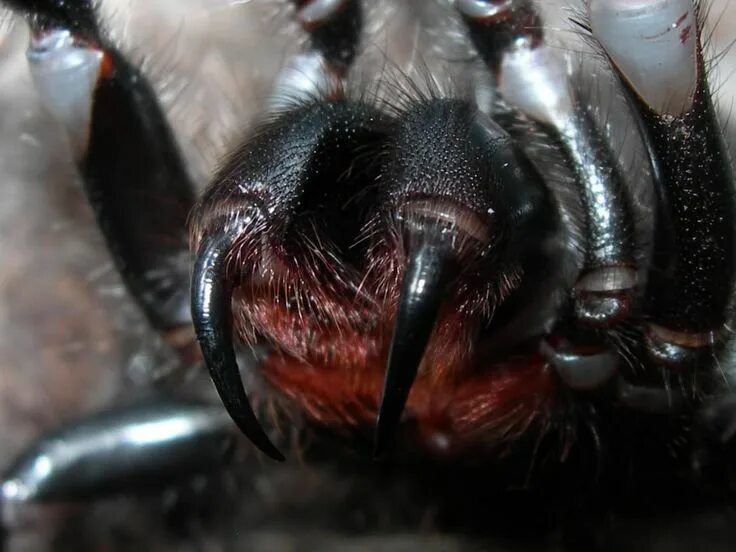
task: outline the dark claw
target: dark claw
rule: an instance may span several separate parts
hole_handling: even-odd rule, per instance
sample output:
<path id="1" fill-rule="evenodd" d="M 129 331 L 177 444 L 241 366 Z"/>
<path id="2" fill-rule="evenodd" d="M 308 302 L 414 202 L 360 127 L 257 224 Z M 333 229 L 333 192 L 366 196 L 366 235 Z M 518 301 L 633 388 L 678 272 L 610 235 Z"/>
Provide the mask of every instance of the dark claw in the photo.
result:
<path id="1" fill-rule="evenodd" d="M 285 457 L 273 444 L 262 428 L 251 407 L 240 376 L 231 337 L 231 289 L 225 280 L 224 273 L 226 256 L 232 244 L 232 236 L 226 232 L 218 237 L 205 239 L 199 251 L 194 268 L 191 296 L 192 313 L 195 329 L 205 362 L 224 406 L 240 430 L 262 451 L 275 460 L 284 461 Z"/>
<path id="2" fill-rule="evenodd" d="M 452 275 L 452 268 L 455 263 L 454 254 L 447 245 L 423 244 L 411 257 L 403 282 L 396 319 L 377 423 L 374 447 L 374 454 L 377 458 L 385 451 L 386 445 L 398 425 L 409 394 L 444 299 L 448 282 Z"/>

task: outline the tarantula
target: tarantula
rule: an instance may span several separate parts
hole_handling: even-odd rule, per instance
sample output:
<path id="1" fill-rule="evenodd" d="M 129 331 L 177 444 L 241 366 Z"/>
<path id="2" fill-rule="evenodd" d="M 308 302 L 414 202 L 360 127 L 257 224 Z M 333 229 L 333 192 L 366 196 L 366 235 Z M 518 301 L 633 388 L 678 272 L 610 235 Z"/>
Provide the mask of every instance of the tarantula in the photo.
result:
<path id="1" fill-rule="evenodd" d="M 229 416 L 256 447 L 275 460 L 286 459 L 274 443 L 279 423 L 296 424 L 317 436 L 323 450 L 355 451 L 381 465 L 400 466 L 422 482 L 461 467 L 479 487 L 464 496 L 500 497 L 516 484 L 535 488 L 541 516 L 582 495 L 608 496 L 623 483 L 632 487 L 656 475 L 662 486 L 694 478 L 729 477 L 736 399 L 730 388 L 733 369 L 731 332 L 736 201 L 732 169 L 711 96 L 703 50 L 703 7 L 691 0 L 588 0 L 574 19 L 578 29 L 609 68 L 618 95 L 607 99 L 571 68 L 567 53 L 549 43 L 538 6 L 531 0 L 437 0 L 434 7 L 471 54 L 445 61 L 457 75 L 447 84 L 421 63 L 418 78 L 388 64 L 377 83 L 353 70 L 377 7 L 365 0 L 292 0 L 293 15 L 310 39 L 305 51 L 291 59 L 277 78 L 264 117 L 228 155 L 199 199 L 157 100 L 145 77 L 113 44 L 99 24 L 91 0 L 6 0 L 5 4 L 25 15 L 31 30 L 28 58 L 36 88 L 67 132 L 91 204 L 119 272 L 152 327 L 177 351 L 184 366 L 200 360 L 190 328 L 193 322 L 201 356 Z M 29 451 L 9 469 L 2 491 L 6 503 L 67 499 L 203 471 L 217 464 L 234 439 L 227 418 L 213 405 L 163 398 L 154 405 L 111 411 L 68 428 Z M 251 348 L 252 369 L 239 371 L 234 337 Z M 613 108 L 622 111 L 619 124 L 631 126 L 622 138 L 603 121 Z M 449 504 L 459 498 L 443 488 Z"/>

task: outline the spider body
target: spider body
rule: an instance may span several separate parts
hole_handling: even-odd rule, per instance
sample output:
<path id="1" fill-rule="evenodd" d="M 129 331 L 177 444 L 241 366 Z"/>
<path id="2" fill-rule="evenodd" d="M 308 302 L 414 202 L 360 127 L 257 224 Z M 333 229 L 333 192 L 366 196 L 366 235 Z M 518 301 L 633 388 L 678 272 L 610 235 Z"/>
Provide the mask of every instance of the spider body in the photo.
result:
<path id="1" fill-rule="evenodd" d="M 630 480 L 646 479 L 662 461 L 670 474 L 705 459 L 728 463 L 728 433 L 735 411 L 728 380 L 718 371 L 730 345 L 727 323 L 734 286 L 734 178 L 711 100 L 701 46 L 702 26 L 697 5 L 688 0 L 656 0 L 610 10 L 601 0 L 587 2 L 582 25 L 607 60 L 637 128 L 633 140 L 644 153 L 649 167 L 634 174 L 624 168 L 596 110 L 584 98 L 561 54 L 549 45 L 536 4 L 528 0 L 457 0 L 441 7 L 474 47 L 494 100 L 483 101 L 484 88 L 474 83 L 444 88 L 427 75 L 389 77 L 375 89 L 359 84 L 353 93 L 350 80 L 371 10 L 360 0 L 293 1 L 293 14 L 310 41 L 277 78 L 266 116 L 230 153 L 195 206 L 194 190 L 151 87 L 99 29 L 90 2 L 6 2 L 28 16 L 35 85 L 66 124 L 90 201 L 127 288 L 137 298 L 152 328 L 179 351 L 182 364 L 192 364 L 189 305 L 201 353 L 224 406 L 242 432 L 269 457 L 284 460 L 273 440 L 284 438 L 266 420 L 271 407 L 330 444 L 411 467 L 426 464 L 418 482 L 456 466 L 493 467 L 477 494 L 503 495 L 523 473 L 554 493 L 534 495 L 543 512 L 580 494 L 606 495 L 627 477 L 627 462 L 641 471 Z M 664 71 L 688 63 L 681 79 L 671 79 L 672 95 L 653 93 L 631 48 L 619 39 L 632 29 L 666 28 L 676 53 L 664 49 Z M 126 434 L 127 417 L 81 427 L 95 437 Z M 206 431 L 220 431 L 220 418 L 186 435 L 184 446 L 213 448 Z M 257 349 L 256 369 L 240 374 L 234 340 Z M 64 89 L 69 64 L 54 65 L 54 55 L 69 56 L 89 85 Z M 154 456 L 141 447 L 141 466 L 152 455 L 152 470 L 208 471 L 202 464 L 177 466 L 175 453 L 160 468 Z M 23 485 L 34 453 L 11 468 L 7 481 Z M 188 213 L 193 258 L 190 302 L 185 220 Z M 647 187 L 651 205 L 639 205 L 636 189 Z M 135 466 L 117 480 L 135 481 Z M 670 459 L 676 442 L 684 450 Z"/>

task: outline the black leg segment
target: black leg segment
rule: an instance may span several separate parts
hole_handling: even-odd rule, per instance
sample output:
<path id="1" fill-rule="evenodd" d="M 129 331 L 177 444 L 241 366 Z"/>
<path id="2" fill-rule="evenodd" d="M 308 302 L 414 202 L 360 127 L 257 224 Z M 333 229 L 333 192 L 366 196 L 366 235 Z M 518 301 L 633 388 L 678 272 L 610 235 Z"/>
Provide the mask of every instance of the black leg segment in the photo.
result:
<path id="1" fill-rule="evenodd" d="M 86 193 L 116 265 L 129 289 L 154 327 L 162 332 L 190 324 L 188 291 L 189 263 L 186 221 L 194 200 L 194 190 L 175 140 L 153 90 L 142 73 L 109 44 L 98 28 L 92 1 L 40 1 L 8 2 L 10 6 L 26 14 L 31 30 L 31 40 L 28 56 L 32 77 L 41 97 L 51 112 L 65 127 L 82 176 Z"/>
<path id="2" fill-rule="evenodd" d="M 728 308 L 735 280 L 735 255 L 736 194 L 730 163 L 709 90 L 701 46 L 700 22 L 697 4 L 689 0 L 654 0 L 645 7 L 627 6 L 625 2 L 593 0 L 589 7 L 592 31 L 611 60 L 638 115 L 653 169 L 656 191 L 659 199 L 652 265 L 649 277 L 646 332 L 653 358 L 668 364 L 692 363 L 724 339 Z"/>

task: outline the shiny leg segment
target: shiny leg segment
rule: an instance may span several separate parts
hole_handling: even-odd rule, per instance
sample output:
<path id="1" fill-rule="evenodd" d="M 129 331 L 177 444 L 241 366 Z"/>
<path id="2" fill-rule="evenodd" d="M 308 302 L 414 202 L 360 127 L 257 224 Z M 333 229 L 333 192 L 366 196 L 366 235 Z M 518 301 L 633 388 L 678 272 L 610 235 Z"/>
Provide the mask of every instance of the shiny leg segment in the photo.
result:
<path id="1" fill-rule="evenodd" d="M 61 2 L 49 1 L 7 3 L 25 15 L 32 32 L 27 55 L 34 84 L 47 108 L 65 129 L 83 181 L 85 191 L 112 256 L 125 284 L 153 326 L 166 338 L 190 326 L 188 289 L 189 259 L 185 221 L 194 202 L 194 190 L 174 137 L 148 80 L 108 40 L 97 25 L 92 1 Z M 191 361 L 185 345 L 180 352 Z"/>

